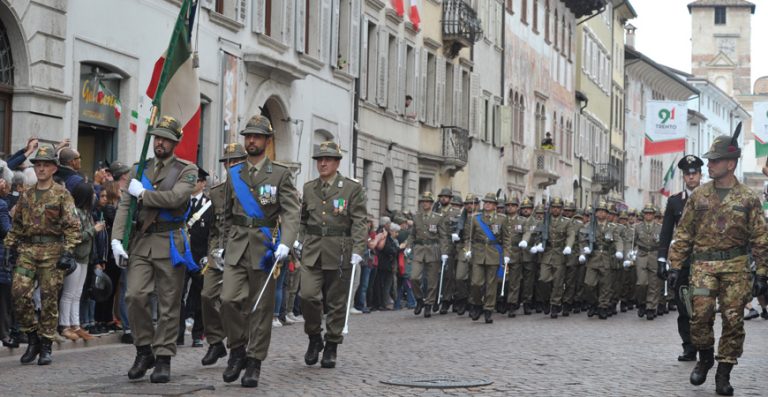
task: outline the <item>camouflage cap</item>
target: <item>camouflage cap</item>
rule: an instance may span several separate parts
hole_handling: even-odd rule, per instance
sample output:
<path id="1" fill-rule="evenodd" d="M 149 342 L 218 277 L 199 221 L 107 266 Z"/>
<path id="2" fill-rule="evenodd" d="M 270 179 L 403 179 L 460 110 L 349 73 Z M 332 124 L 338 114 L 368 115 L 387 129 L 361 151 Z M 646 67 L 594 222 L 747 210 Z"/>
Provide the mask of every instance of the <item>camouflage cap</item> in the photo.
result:
<path id="1" fill-rule="evenodd" d="M 257 115 L 250 118 L 244 129 L 240 131 L 240 135 L 247 135 L 254 134 L 270 136 L 274 135 L 272 126 L 270 120 L 266 117 L 261 115 Z"/>
<path id="2" fill-rule="evenodd" d="M 181 140 L 183 133 L 182 127 L 179 121 L 172 117 L 167 115 L 161 117 L 159 122 L 153 128 L 149 130 L 148 134 L 170 140 L 178 143 Z"/>
<path id="3" fill-rule="evenodd" d="M 33 163 L 40 162 L 49 162 L 53 163 L 58 166 L 59 165 L 57 157 L 54 148 L 50 145 L 44 144 L 40 144 L 34 156 L 28 160 Z"/>
<path id="4" fill-rule="evenodd" d="M 517 196 L 513 196 L 510 198 L 508 198 L 507 203 L 507 205 L 515 205 L 519 206 L 520 205 L 520 201 L 518 197 Z"/>
<path id="5" fill-rule="evenodd" d="M 521 210 L 522 209 L 527 208 L 532 208 L 534 207 L 533 203 L 530 198 L 527 197 L 523 199 L 520 205 Z"/>
<path id="6" fill-rule="evenodd" d="M 340 147 L 336 142 L 330 141 L 326 141 L 319 144 L 315 149 L 312 157 L 313 159 L 326 158 L 334 158 L 341 159 L 342 155 Z"/>
<path id="7" fill-rule="evenodd" d="M 483 201 L 485 203 L 498 203 L 498 201 L 495 193 L 488 193 L 484 196 Z"/>
<path id="8" fill-rule="evenodd" d="M 444 197 L 442 196 L 452 197 L 453 195 L 451 189 L 446 187 L 446 188 L 441 189 L 440 194 L 439 192 L 438 197 Z"/>
<path id="9" fill-rule="evenodd" d="M 702 157 L 709 160 L 732 159 L 738 159 L 741 155 L 741 150 L 738 146 L 737 142 L 733 142 L 732 137 L 728 135 L 720 135 L 712 143 L 708 151 Z"/>
<path id="10" fill-rule="evenodd" d="M 424 202 L 426 201 L 430 202 L 434 202 L 434 198 L 432 193 L 430 192 L 424 192 L 420 197 L 418 201 L 420 202 Z"/>
<path id="11" fill-rule="evenodd" d="M 224 153 L 219 161 L 224 162 L 231 160 L 247 158 L 247 154 L 245 150 L 243 145 L 239 143 L 228 143 L 224 149 Z"/>
<path id="12" fill-rule="evenodd" d="M 460 195 L 453 195 L 451 200 L 451 204 L 456 204 L 460 205 L 463 204 L 462 200 Z"/>
<path id="13" fill-rule="evenodd" d="M 656 211 L 656 209 L 654 205 L 650 203 L 649 203 L 645 205 L 642 210 L 643 213 L 655 213 Z"/>
<path id="14" fill-rule="evenodd" d="M 109 167 L 109 171 L 112 175 L 113 179 L 118 179 L 123 175 L 129 172 L 130 172 L 130 167 L 129 167 L 125 164 L 121 162 L 115 162 L 111 163 Z"/>
<path id="15" fill-rule="evenodd" d="M 564 203 L 561 197 L 556 197 L 554 198 L 553 198 L 550 205 L 552 206 L 550 207 L 564 207 Z"/>

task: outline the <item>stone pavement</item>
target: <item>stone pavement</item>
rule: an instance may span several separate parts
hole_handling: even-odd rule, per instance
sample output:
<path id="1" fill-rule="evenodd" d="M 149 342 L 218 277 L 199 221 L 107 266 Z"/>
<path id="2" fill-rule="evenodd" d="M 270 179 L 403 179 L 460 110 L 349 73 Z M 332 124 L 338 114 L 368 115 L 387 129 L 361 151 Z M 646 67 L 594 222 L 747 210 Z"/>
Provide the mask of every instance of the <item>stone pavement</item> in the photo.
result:
<path id="1" fill-rule="evenodd" d="M 257 389 L 242 389 L 238 383 L 227 385 L 220 379 L 225 363 L 221 361 L 213 367 L 202 367 L 200 361 L 206 350 L 202 348 L 182 347 L 172 362 L 172 384 L 150 385 L 148 378 L 130 383 L 125 375 L 133 360 L 135 349 L 131 346 L 115 344 L 54 352 L 54 365 L 47 367 L 19 365 L 18 356 L 0 358 L 1 396 L 189 395 L 202 396 L 266 395 L 271 396 L 471 395 L 606 396 L 714 396 L 714 368 L 706 384 L 698 388 L 689 384 L 688 377 L 694 364 L 677 362 L 676 357 L 680 352 L 674 312 L 650 322 L 637 317 L 633 311 L 605 321 L 580 315 L 553 320 L 542 315 L 522 316 L 512 319 L 496 314 L 494 324 L 488 325 L 451 314 L 434 316 L 430 319 L 414 316 L 409 310 L 352 316 L 350 334 L 339 348 L 339 361 L 335 370 L 304 366 L 303 357 L 307 341 L 300 324 L 273 329 L 271 352 L 262 367 L 261 381 Z M 746 322 L 747 334 L 745 353 L 733 373 L 732 382 L 738 395 L 767 395 L 762 389 L 768 364 L 768 322 L 759 318 Z M 470 379 L 488 379 L 494 383 L 485 387 L 437 390 L 385 385 L 382 380 L 416 375 L 431 376 L 448 375 Z"/>

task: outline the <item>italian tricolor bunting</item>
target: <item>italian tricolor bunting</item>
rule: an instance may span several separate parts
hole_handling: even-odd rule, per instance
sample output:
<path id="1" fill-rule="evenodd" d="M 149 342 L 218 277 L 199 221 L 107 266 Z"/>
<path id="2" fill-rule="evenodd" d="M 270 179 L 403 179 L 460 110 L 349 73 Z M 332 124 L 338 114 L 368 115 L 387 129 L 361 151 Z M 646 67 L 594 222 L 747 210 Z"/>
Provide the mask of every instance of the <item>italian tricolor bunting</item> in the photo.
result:
<path id="1" fill-rule="evenodd" d="M 685 152 L 686 138 L 679 139 L 667 140 L 656 142 L 651 139 L 648 135 L 646 135 L 644 145 L 644 155 L 648 156 L 668 153 L 681 152 Z"/>
<path id="2" fill-rule="evenodd" d="M 419 10 L 420 4 L 419 4 L 421 0 L 411 0 L 411 5 L 409 14 L 410 20 L 416 30 L 418 30 L 420 25 L 420 17 Z"/>
<path id="3" fill-rule="evenodd" d="M 197 71 L 194 66 L 190 38 L 189 29 L 192 25 L 189 20 L 194 17 L 192 13 L 191 0 L 184 0 L 171 39 L 168 49 L 157 61 L 154 68 L 152 78 L 146 93 L 160 109 L 158 116 L 168 115 L 177 119 L 183 126 L 183 136 L 175 151 L 176 156 L 193 162 L 197 161 L 197 154 L 201 113 L 199 83 Z M 166 70 L 166 75 L 162 77 L 164 66 Z M 171 58 L 166 57 L 171 53 Z"/>
<path id="4" fill-rule="evenodd" d="M 663 184 L 659 192 L 666 197 L 670 197 L 672 185 L 674 179 L 675 169 L 676 171 L 675 164 L 673 160 L 664 177 Z"/>
<path id="5" fill-rule="evenodd" d="M 137 110 L 132 110 L 131 113 L 131 118 L 129 127 L 132 132 L 136 133 L 138 128 L 138 116 L 139 114 Z"/>

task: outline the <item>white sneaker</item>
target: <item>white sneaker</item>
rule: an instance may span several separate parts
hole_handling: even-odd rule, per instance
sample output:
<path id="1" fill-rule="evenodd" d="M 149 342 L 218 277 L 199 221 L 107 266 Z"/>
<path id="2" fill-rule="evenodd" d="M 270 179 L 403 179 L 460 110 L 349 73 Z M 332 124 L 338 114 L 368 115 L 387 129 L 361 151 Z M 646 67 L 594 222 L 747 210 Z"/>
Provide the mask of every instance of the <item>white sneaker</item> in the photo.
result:
<path id="1" fill-rule="evenodd" d="M 292 312 L 285 315 L 286 321 L 286 323 L 293 324 L 299 322 Z"/>
<path id="2" fill-rule="evenodd" d="M 305 322 L 303 315 L 296 315 L 298 316 L 293 316 L 294 321 L 298 323 L 302 323 Z"/>
<path id="3" fill-rule="evenodd" d="M 283 326 L 282 324 L 277 317 L 274 317 L 273 320 L 272 324 L 272 328 L 282 327 Z"/>
<path id="4" fill-rule="evenodd" d="M 357 308 L 351 307 L 350 310 L 350 314 L 362 314 L 362 311 L 355 309 Z"/>

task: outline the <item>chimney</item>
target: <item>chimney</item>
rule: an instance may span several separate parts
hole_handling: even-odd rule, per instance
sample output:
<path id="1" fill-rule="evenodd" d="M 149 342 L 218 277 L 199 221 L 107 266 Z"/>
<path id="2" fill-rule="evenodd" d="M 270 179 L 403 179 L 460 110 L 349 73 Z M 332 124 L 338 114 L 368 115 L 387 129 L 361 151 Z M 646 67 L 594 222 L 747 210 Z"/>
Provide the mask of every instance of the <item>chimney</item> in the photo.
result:
<path id="1" fill-rule="evenodd" d="M 626 34 L 625 44 L 629 47 L 634 49 L 635 47 L 635 35 L 636 27 L 631 24 L 628 24 L 625 26 Z"/>

